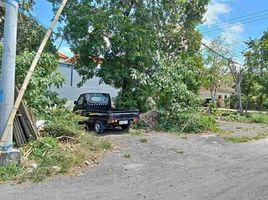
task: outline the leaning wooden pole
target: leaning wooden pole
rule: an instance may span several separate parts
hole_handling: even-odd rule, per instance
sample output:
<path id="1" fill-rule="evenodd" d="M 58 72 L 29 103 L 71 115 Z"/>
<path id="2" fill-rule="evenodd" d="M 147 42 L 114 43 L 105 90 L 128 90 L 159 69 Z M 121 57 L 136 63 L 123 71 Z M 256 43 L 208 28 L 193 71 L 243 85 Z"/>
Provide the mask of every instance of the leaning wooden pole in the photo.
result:
<path id="1" fill-rule="evenodd" d="M 55 26 L 58 21 L 61 14 L 67 2 L 67 0 L 63 0 L 46 34 L 39 48 L 28 72 L 21 88 L 12 110 L 10 114 L 6 125 L 1 139 L 0 141 L 0 145 L 1 145 L 5 144 L 8 138 L 8 133 L 13 124 L 16 114 L 28 85 L 34 71 L 36 67 L 44 48 Z"/>

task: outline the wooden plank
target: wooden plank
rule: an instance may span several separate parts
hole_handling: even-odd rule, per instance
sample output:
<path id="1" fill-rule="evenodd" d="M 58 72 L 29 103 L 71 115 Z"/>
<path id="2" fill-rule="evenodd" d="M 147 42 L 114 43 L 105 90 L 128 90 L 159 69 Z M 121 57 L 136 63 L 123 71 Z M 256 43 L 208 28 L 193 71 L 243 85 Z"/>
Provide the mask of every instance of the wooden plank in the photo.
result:
<path id="1" fill-rule="evenodd" d="M 17 120 L 17 116 L 14 121 L 13 134 L 14 141 L 17 146 L 20 147 L 21 145 L 19 138 L 19 134 L 20 134 L 17 125 L 18 127 L 17 122 L 18 124 Z"/>

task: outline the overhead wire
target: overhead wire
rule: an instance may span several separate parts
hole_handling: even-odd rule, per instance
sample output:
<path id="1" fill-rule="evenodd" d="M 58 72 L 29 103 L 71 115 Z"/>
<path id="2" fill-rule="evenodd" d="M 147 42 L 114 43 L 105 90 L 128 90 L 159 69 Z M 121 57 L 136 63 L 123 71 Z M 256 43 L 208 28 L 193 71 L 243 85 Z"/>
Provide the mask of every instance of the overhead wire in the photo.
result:
<path id="1" fill-rule="evenodd" d="M 241 66 L 245 67 L 246 66 L 232 59 L 225 56 L 218 52 L 202 41 L 202 38 L 201 40 L 195 36 L 195 35 L 190 32 L 185 28 L 182 25 L 178 24 L 178 26 L 179 26 L 184 30 L 191 35 L 193 39 L 199 42 L 200 42 L 200 44 L 206 48 L 220 57 L 230 62 L 238 65 Z"/>
<path id="2" fill-rule="evenodd" d="M 254 18 L 248 19 L 244 21 L 243 20 L 239 21 L 231 22 L 232 23 L 227 23 L 220 25 L 218 25 L 218 27 L 207 28 L 204 30 L 199 30 L 205 33 L 210 32 L 218 31 L 219 29 L 228 28 L 232 26 L 233 25 L 239 24 L 241 23 L 246 24 L 254 22 L 261 21 L 267 19 L 268 19 L 268 12 L 267 15 L 264 17 L 258 18 Z"/>
<path id="3" fill-rule="evenodd" d="M 238 17 L 227 20 L 222 21 L 210 24 L 210 26 L 214 26 L 218 25 L 223 24 L 234 22 L 237 22 L 237 20 L 239 21 L 244 20 L 246 19 L 243 19 L 243 18 L 252 17 L 254 16 L 255 18 L 260 17 L 264 15 L 267 15 L 268 13 L 268 10 L 268 9 L 264 10 L 261 11 L 257 12 L 256 12 L 246 15 L 245 15 Z M 265 13 L 263 14 L 260 13 Z M 265 12 L 267 12 L 267 13 L 266 13 Z"/>
<path id="4" fill-rule="evenodd" d="M 240 55 L 243 50 L 241 49 L 244 49 L 244 43 L 236 41 L 239 43 L 235 44 L 239 47 L 242 47 L 240 48 L 236 48 L 238 47 L 223 44 L 224 47 L 230 50 L 233 50 L 231 51 L 238 55 Z M 203 38 L 209 41 L 210 40 L 206 37 L 204 35 L 201 31 L 200 33 L 202 34 Z M 205 34 L 211 37 L 215 37 L 211 34 L 207 34 L 207 33 Z"/>
<path id="5" fill-rule="evenodd" d="M 207 33 L 213 32 L 219 30 L 224 30 L 224 28 L 227 28 L 238 23 L 250 23 L 266 19 L 268 19 L 268 9 L 257 12 L 251 13 L 251 14 L 238 17 L 223 21 L 218 22 L 210 25 L 213 27 L 210 30 L 209 28 L 203 29 L 201 28 L 197 30 L 201 33 L 202 33 L 204 39 L 205 38 L 207 40 L 204 36 L 204 34 L 209 34 Z M 242 52 L 242 50 L 237 48 L 224 45 L 225 48 L 232 50 L 233 53 L 237 54 L 241 54 Z M 200 41 L 203 46 L 212 51 L 213 50 L 213 52 L 220 56 L 218 52 L 217 52 L 210 47 L 206 44 L 204 42 Z M 222 57 L 229 60 L 226 56 L 222 55 L 221 56 Z M 243 65 L 237 62 L 235 63 L 243 66 Z M 241 45 L 238 45 L 242 47 L 242 42 Z"/>

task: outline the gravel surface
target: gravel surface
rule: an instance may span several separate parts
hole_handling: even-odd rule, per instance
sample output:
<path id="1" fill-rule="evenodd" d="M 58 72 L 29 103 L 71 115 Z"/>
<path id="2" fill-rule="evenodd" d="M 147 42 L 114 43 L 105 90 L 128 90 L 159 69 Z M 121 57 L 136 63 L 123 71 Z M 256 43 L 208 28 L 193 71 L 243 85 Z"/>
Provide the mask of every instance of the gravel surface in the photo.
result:
<path id="1" fill-rule="evenodd" d="M 214 135 L 194 135 L 188 136 L 186 140 L 174 135 L 159 133 L 151 133 L 149 134 L 140 136 L 120 135 L 113 135 L 105 136 L 121 147 L 119 151 L 106 154 L 98 165 L 83 172 L 83 175 L 72 177 L 59 177 L 40 184 L 28 184 L 16 185 L 8 184 L 0 186 L 0 199 L 11 200 L 23 200 L 40 199 L 59 200 L 63 199 L 70 200 L 137 200 L 141 199 L 160 200 L 263 200 L 268 200 L 268 139 L 239 144 L 226 143 L 222 138 Z M 142 143 L 139 139 L 147 139 L 148 143 Z M 127 153 L 130 158 L 125 158 Z"/>

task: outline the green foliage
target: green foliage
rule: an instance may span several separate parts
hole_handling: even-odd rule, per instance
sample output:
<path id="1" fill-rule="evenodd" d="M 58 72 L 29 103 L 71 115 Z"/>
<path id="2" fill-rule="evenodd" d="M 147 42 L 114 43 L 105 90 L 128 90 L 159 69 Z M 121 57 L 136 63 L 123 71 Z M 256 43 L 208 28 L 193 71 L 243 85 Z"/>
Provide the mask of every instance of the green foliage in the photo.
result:
<path id="1" fill-rule="evenodd" d="M 135 129 L 130 129 L 129 132 L 130 135 L 137 136 L 139 136 L 143 133 L 139 130 Z"/>
<path id="2" fill-rule="evenodd" d="M 26 91 L 24 98 L 27 102 L 27 103 L 33 110 L 35 114 L 49 113 L 49 108 L 64 104 L 64 101 L 59 99 L 57 94 L 48 90 L 52 86 L 56 87 L 60 87 L 64 81 L 64 79 L 61 74 L 56 71 L 58 65 L 58 61 L 55 54 L 56 50 L 53 44 L 53 39 L 51 38 L 48 42 L 42 54 L 29 85 Z M 32 17 L 29 11 L 32 7 L 35 1 L 22 1 L 22 9 L 19 14 L 18 21 L 17 50 L 16 67 L 16 85 L 20 87 L 24 80 L 27 72 L 34 58 L 39 46 L 45 35 L 46 30 L 43 26 L 38 23 L 36 19 Z M 2 42 L 0 48 L 0 63 L 2 63 Z M 3 31 L 4 30 L 0 29 L 0 37 L 3 37 Z M 0 68 L 1 71 L 1 65 Z"/>
<path id="3" fill-rule="evenodd" d="M 78 126 L 78 122 L 84 120 L 84 118 L 73 113 L 72 112 L 65 109 L 55 109 L 48 115 L 43 116 L 43 118 L 49 121 L 49 122 L 47 126 L 45 126 L 45 133 L 51 136 L 56 137 L 64 136 L 68 136 L 72 137 L 81 133 L 81 127 Z"/>
<path id="4" fill-rule="evenodd" d="M 139 141 L 142 143 L 148 143 L 148 140 L 144 138 L 141 138 Z"/>
<path id="5" fill-rule="evenodd" d="M 241 114 L 242 113 L 236 112 L 218 112 L 216 115 L 220 116 L 222 120 L 231 121 L 243 122 L 247 122 L 248 120 L 246 116 Z"/>
<path id="6" fill-rule="evenodd" d="M 35 182 L 39 182 L 44 180 L 51 176 L 68 173 L 72 172 L 73 168 L 82 165 L 87 160 L 95 159 L 102 151 L 106 151 L 112 148 L 111 143 L 105 139 L 98 138 L 92 134 L 85 132 L 79 127 L 78 122 L 81 118 L 64 109 L 58 109 L 53 111 L 50 115 L 45 118 L 51 121 L 44 129 L 44 136 L 35 141 L 33 141 L 26 145 L 21 149 L 23 154 L 23 162 L 21 166 L 9 166 L 0 168 L 0 181 L 13 180 L 21 182 L 29 180 Z"/>
<path id="7" fill-rule="evenodd" d="M 195 112 L 186 113 L 182 113 L 180 117 L 179 116 L 177 120 L 167 120 L 164 124 L 162 120 L 159 123 L 159 129 L 166 131 L 173 132 L 181 133 L 182 132 L 186 132 L 197 133 L 205 131 L 210 131 L 217 132 L 219 129 L 214 116 L 212 115 L 207 115 L 202 113 L 195 110 Z"/>
<path id="8" fill-rule="evenodd" d="M 12 164 L 10 165 L 9 165 L 5 167 L 0 167 L 0 182 L 3 182 L 8 180 L 12 180 L 16 178 L 22 171 L 22 167 Z"/>
<path id="9" fill-rule="evenodd" d="M 127 153 L 123 155 L 124 158 L 129 159 L 131 158 L 131 155 L 128 153 Z"/>
<path id="10" fill-rule="evenodd" d="M 268 114 L 266 113 L 253 113 L 249 115 L 249 119 L 251 122 L 260 123 L 268 124 Z"/>
<path id="11" fill-rule="evenodd" d="M 44 137 L 42 138 L 41 138 L 36 141 L 34 141 L 29 144 L 32 151 L 29 157 L 29 159 L 34 160 L 38 160 L 42 159 L 48 155 L 45 155 L 51 151 L 54 151 L 58 149 L 59 148 L 58 144 L 58 140 L 54 138 L 50 137 Z"/>
<path id="12" fill-rule="evenodd" d="M 257 105 L 258 110 L 263 110 L 265 101 L 267 101 L 268 93 L 268 55 L 268 31 L 263 33 L 261 38 L 253 40 L 252 39 L 246 42 L 247 46 L 248 46 L 248 50 L 244 52 L 246 63 L 247 69 L 246 67 L 245 77 L 242 83 L 242 92 L 246 95 L 247 99 L 246 103 L 248 108 L 254 108 L 253 104 Z"/>
<path id="13" fill-rule="evenodd" d="M 64 28 L 64 36 L 70 45 L 73 52 L 80 55 L 80 59 L 76 62 L 76 68 L 84 81 L 91 78 L 95 75 L 101 78 L 103 82 L 114 86 L 121 89 L 121 93 L 117 99 L 117 105 L 129 108 L 137 108 L 144 112 L 148 109 L 144 103 L 150 95 L 140 83 L 134 80 L 132 74 L 134 70 L 140 74 L 152 74 L 159 64 L 159 52 L 163 52 L 163 57 L 170 59 L 174 59 L 179 55 L 184 58 L 185 62 L 192 61 L 187 65 L 191 71 L 197 69 L 200 65 L 201 57 L 199 53 L 200 43 L 191 35 L 201 39 L 201 35 L 195 30 L 196 25 L 201 22 L 209 0 L 178 1 L 164 1 L 160 0 L 152 1 L 138 0 L 130 1 L 119 1 L 121 0 L 109 1 L 104 0 L 96 1 L 85 1 L 73 0 L 67 4 L 62 17 L 66 25 Z M 194 74 L 195 79 L 188 79 L 194 90 L 197 90 L 198 80 L 198 74 Z M 55 9 L 57 9 L 61 2 L 60 0 L 48 0 L 53 3 Z M 101 67 L 96 71 L 96 67 L 101 62 Z M 185 59 L 190 56 L 194 57 L 194 59 Z"/>
<path id="14" fill-rule="evenodd" d="M 216 124 L 212 117 L 207 118 L 197 112 L 199 106 L 201 102 L 199 96 L 190 90 L 188 84 L 189 83 L 185 77 L 191 77 L 194 72 L 187 67 L 182 60 L 179 59 L 175 62 L 173 62 L 168 60 L 162 63 L 155 71 L 151 76 L 142 76 L 141 74 L 137 75 L 135 71 L 135 76 L 136 80 L 142 83 L 146 87 L 150 89 L 149 92 L 153 98 L 156 104 L 156 108 L 158 113 L 158 120 L 159 128 L 170 131 L 179 132 L 199 132 L 204 130 L 211 129 L 215 130 Z"/>
<path id="15" fill-rule="evenodd" d="M 203 85 L 211 92 L 211 95 L 212 103 L 214 103 L 216 98 L 216 93 L 218 89 L 219 88 L 223 85 L 228 83 L 229 82 L 228 75 L 228 61 L 219 56 L 213 52 L 207 49 L 204 53 L 204 61 L 206 66 L 204 70 L 204 81 Z M 223 46 L 225 40 L 220 37 L 219 37 L 212 41 L 210 47 L 216 51 L 217 52 L 222 54 L 226 56 L 231 53 L 229 53 L 227 48 Z"/>
<path id="16" fill-rule="evenodd" d="M 232 136 L 224 137 L 225 140 L 229 142 L 236 143 L 244 143 L 254 140 L 258 140 L 266 138 L 268 135 L 268 133 L 259 133 L 253 136 Z"/>
<path id="17" fill-rule="evenodd" d="M 243 115 L 242 114 L 238 112 L 224 111 L 217 111 L 215 114 L 215 116 L 217 116 L 221 118 L 222 120 L 231 121 L 243 122 L 254 123 L 261 123 L 268 124 L 268 114 L 266 113 L 251 112 Z"/>
<path id="18" fill-rule="evenodd" d="M 58 98 L 58 94 L 57 94 L 48 90 L 50 86 L 60 87 L 64 81 L 64 79 L 59 72 L 56 71 L 58 65 L 58 61 L 54 54 L 48 53 L 43 53 L 34 72 L 27 89 L 24 97 L 28 104 L 34 111 L 34 112 L 38 114 L 43 113 L 49 113 L 49 109 L 59 105 L 64 105 L 65 101 Z M 35 56 L 35 52 L 24 51 L 24 52 L 17 56 L 16 63 L 17 68 L 16 69 L 16 84 L 19 88 L 24 81 L 27 72 Z"/>

